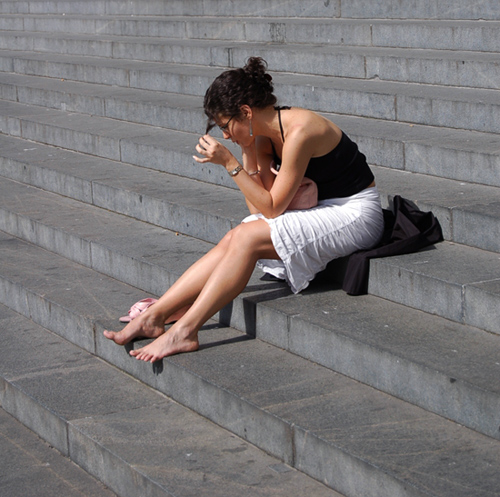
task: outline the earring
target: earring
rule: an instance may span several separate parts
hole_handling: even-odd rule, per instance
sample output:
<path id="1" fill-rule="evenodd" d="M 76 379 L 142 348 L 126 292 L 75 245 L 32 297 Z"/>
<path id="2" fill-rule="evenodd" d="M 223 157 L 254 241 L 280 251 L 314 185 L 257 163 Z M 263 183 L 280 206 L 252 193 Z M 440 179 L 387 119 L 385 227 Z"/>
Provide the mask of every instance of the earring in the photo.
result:
<path id="1" fill-rule="evenodd" d="M 253 134 L 252 121 L 250 118 L 249 126 L 249 130 L 250 136 L 253 136 Z"/>

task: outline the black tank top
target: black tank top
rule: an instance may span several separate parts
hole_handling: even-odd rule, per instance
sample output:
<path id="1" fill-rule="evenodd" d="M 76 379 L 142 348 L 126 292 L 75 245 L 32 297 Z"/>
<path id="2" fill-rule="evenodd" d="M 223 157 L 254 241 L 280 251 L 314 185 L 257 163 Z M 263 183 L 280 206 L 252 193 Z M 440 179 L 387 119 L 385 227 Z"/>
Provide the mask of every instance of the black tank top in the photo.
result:
<path id="1" fill-rule="evenodd" d="M 374 180 L 374 176 L 367 163 L 365 155 L 360 152 L 356 143 L 351 140 L 343 131 L 342 136 L 338 145 L 331 151 L 323 156 L 311 158 L 305 173 L 305 176 L 315 181 L 318 187 L 318 200 L 347 197 L 356 194 L 368 187 Z M 284 134 L 281 119 L 281 110 L 291 109 L 289 107 L 277 107 L 281 134 L 284 143 Z M 281 161 L 276 152 L 274 146 L 271 141 L 273 152 L 273 158 L 277 166 L 281 165 Z"/>

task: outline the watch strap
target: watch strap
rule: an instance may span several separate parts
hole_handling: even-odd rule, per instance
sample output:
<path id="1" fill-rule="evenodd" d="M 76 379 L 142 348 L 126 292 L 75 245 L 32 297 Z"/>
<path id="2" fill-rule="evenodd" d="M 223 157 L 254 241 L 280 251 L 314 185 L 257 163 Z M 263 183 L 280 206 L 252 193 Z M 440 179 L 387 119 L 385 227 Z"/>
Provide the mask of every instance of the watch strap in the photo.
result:
<path id="1" fill-rule="evenodd" d="M 243 167 L 240 163 L 236 168 L 230 171 L 228 171 L 228 174 L 233 177 L 237 175 L 243 168 Z"/>

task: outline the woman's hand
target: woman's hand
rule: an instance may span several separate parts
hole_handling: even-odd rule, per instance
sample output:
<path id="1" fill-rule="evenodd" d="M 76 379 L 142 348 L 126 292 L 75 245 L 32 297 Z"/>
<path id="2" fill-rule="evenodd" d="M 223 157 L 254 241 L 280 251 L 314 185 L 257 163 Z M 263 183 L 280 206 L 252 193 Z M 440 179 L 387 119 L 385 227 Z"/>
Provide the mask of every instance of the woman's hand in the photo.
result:
<path id="1" fill-rule="evenodd" d="M 202 158 L 193 155 L 194 160 L 200 163 L 205 163 L 209 162 L 221 165 L 227 168 L 231 164 L 236 160 L 233 154 L 224 146 L 218 141 L 209 135 L 207 134 L 200 138 L 198 143 L 196 146 L 196 151 L 204 157 Z"/>

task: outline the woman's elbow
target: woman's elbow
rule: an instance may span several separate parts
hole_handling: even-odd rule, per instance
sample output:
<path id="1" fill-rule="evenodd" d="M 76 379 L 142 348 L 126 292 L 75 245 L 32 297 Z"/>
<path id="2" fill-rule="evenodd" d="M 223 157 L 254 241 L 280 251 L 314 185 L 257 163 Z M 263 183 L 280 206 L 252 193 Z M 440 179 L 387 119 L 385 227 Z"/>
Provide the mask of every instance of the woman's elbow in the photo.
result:
<path id="1" fill-rule="evenodd" d="M 272 207 L 267 209 L 263 209 L 262 214 L 268 219 L 272 219 L 276 218 L 285 212 L 286 209 L 282 208 Z"/>
<path id="2" fill-rule="evenodd" d="M 276 201 L 272 198 L 267 201 L 261 203 L 261 212 L 263 216 L 269 219 L 273 219 L 279 216 L 284 213 L 287 207 L 288 203 L 286 204 L 282 201 Z"/>

